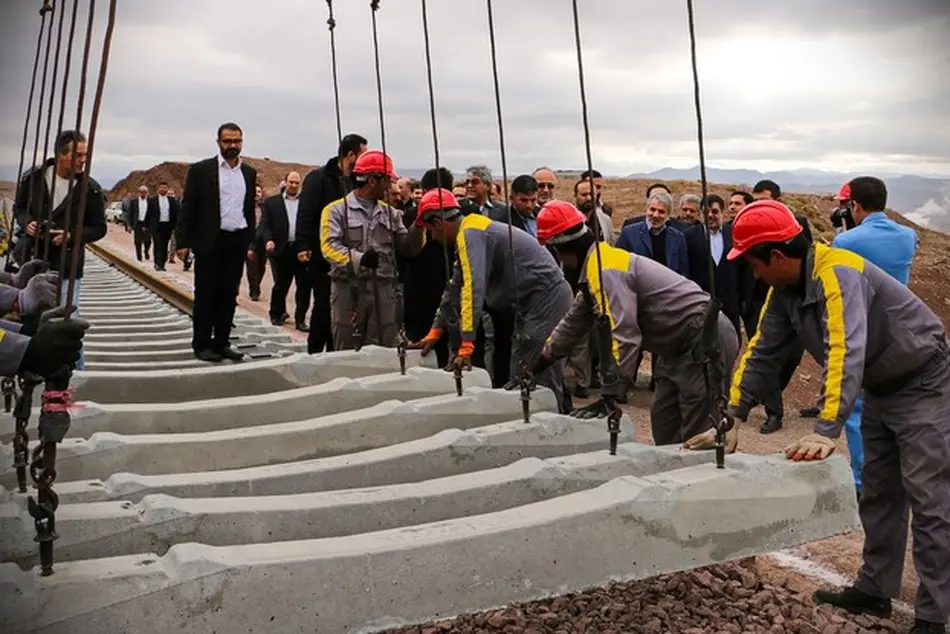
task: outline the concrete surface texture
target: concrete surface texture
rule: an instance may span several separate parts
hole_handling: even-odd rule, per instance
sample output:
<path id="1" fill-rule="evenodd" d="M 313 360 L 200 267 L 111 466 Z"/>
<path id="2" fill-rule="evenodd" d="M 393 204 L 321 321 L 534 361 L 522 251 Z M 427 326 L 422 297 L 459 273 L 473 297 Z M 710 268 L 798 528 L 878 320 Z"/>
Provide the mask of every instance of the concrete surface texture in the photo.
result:
<path id="1" fill-rule="evenodd" d="M 855 529 L 858 523 L 849 466 L 838 456 L 816 464 L 791 463 L 780 456 L 728 455 L 725 469 L 715 469 L 712 453 L 636 444 L 631 419 L 622 419 L 618 455 L 610 456 L 605 420 L 584 421 L 558 414 L 551 392 L 534 391 L 526 423 L 519 391 L 492 390 L 485 371 L 465 372 L 463 396 L 456 395 L 453 376 L 412 353 L 405 376 L 399 373 L 395 351 L 381 348 L 307 356 L 273 343 L 285 356 L 210 367 L 139 371 L 140 364 L 180 363 L 184 337 L 173 331 L 103 333 L 86 348 L 100 364 L 122 364 L 122 369 L 78 373 L 74 382 L 83 407 L 74 411 L 71 433 L 58 450 L 56 567 L 53 576 L 41 577 L 25 495 L 14 491 L 9 416 L 0 435 L 0 631 L 57 633 L 368 632 L 585 589 L 615 580 L 636 579 L 782 549 Z M 97 320 L 123 319 L 157 300 L 90 258 L 90 300 Z M 284 335 L 242 315 L 240 328 L 261 328 L 261 337 Z M 118 291 L 129 293 L 128 304 L 108 308 Z"/>

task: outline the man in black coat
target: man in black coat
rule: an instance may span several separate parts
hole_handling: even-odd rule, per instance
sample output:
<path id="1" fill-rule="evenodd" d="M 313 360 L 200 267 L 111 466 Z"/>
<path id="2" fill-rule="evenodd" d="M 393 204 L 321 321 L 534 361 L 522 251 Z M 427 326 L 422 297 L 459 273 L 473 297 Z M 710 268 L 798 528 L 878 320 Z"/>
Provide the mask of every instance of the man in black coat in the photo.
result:
<path id="1" fill-rule="evenodd" d="M 308 264 L 308 272 L 313 293 L 313 301 L 307 346 L 309 354 L 333 350 L 331 325 L 329 264 L 322 255 L 319 240 L 320 226 L 323 210 L 329 205 L 347 195 L 352 188 L 350 173 L 357 159 L 367 148 L 367 139 L 357 134 L 349 134 L 342 139 L 336 156 L 327 161 L 326 165 L 310 172 L 303 181 L 296 220 L 295 241 L 298 260 Z"/>
<path id="2" fill-rule="evenodd" d="M 168 259 L 168 247 L 177 221 L 180 205 L 176 199 L 170 196 L 167 182 L 163 181 L 159 185 L 157 195 L 149 198 L 147 205 L 146 223 L 153 242 L 154 250 L 154 266 L 157 271 L 164 271 Z"/>
<path id="3" fill-rule="evenodd" d="M 298 172 L 291 171 L 284 178 L 285 187 L 283 193 L 263 200 L 261 220 L 258 230 L 258 240 L 270 260 L 274 278 L 269 311 L 272 325 L 283 325 L 286 320 L 286 299 L 291 283 L 295 283 L 295 325 L 298 331 L 307 332 L 306 314 L 309 307 L 311 287 L 306 263 L 298 259 L 295 233 L 299 208 L 299 194 L 301 186 L 301 178 Z"/>
<path id="4" fill-rule="evenodd" d="M 225 123 L 219 127 L 217 138 L 220 155 L 192 164 L 189 168 L 176 229 L 178 256 L 183 260 L 191 249 L 195 255 L 193 330 L 192 346 L 197 359 L 210 362 L 219 362 L 223 359 L 241 361 L 244 355 L 230 347 L 229 339 L 247 251 L 255 238 L 255 187 L 258 173 L 239 159 L 243 143 L 243 132 L 237 124 Z"/>

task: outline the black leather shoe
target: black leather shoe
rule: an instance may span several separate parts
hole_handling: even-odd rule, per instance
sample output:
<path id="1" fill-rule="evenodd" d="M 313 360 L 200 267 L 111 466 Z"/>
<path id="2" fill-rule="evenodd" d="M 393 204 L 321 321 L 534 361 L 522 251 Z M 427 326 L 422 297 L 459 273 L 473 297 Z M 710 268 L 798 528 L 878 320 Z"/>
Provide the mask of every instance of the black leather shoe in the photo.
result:
<path id="1" fill-rule="evenodd" d="M 281 318 L 282 319 L 271 318 L 271 324 L 277 326 L 282 326 L 285 324 L 286 320 L 287 319 Z"/>
<path id="2" fill-rule="evenodd" d="M 309 326 L 304 322 L 297 322 L 296 325 L 296 330 L 302 332 L 309 332 Z"/>
<path id="3" fill-rule="evenodd" d="M 839 592 L 823 590 L 817 590 L 814 595 L 815 601 L 820 604 L 825 603 L 839 608 L 853 614 L 864 614 L 882 618 L 889 618 L 892 612 L 891 600 L 874 597 L 852 587 L 847 587 Z M 927 630 L 921 631 L 930 634 Z"/>
<path id="4" fill-rule="evenodd" d="M 915 619 L 913 627 L 909 630 L 909 634 L 945 634 L 946 630 L 946 626 L 943 624 L 925 621 L 920 619 Z"/>
<path id="5" fill-rule="evenodd" d="M 194 352 L 195 358 L 201 361 L 216 363 L 220 362 L 224 359 L 221 355 L 212 350 L 208 349 L 202 349 Z"/>
<path id="6" fill-rule="evenodd" d="M 766 420 L 760 428 L 760 434 L 770 434 L 779 431 L 783 426 L 782 418 L 774 414 L 768 416 Z"/>
<path id="7" fill-rule="evenodd" d="M 214 351 L 224 359 L 225 359 L 237 362 L 244 360 L 244 354 L 232 348 L 229 347 Z"/>

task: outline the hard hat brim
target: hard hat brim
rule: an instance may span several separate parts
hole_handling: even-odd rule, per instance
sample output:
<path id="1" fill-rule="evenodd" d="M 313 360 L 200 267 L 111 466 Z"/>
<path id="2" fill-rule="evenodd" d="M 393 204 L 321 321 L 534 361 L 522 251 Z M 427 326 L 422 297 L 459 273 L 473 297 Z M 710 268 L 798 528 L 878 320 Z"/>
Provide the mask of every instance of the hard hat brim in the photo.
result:
<path id="1" fill-rule="evenodd" d="M 746 251 L 735 247 L 730 249 L 727 255 L 727 260 L 733 261 L 741 257 Z"/>

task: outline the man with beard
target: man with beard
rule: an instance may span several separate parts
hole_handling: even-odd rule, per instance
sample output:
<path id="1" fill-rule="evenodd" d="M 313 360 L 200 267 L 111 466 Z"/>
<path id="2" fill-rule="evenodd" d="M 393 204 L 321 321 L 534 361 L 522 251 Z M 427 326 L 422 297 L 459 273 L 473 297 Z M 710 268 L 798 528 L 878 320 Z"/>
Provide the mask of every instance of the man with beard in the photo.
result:
<path id="1" fill-rule="evenodd" d="M 609 244 L 613 244 L 613 228 L 611 218 L 600 208 L 597 195 L 592 195 L 590 180 L 582 180 L 575 183 L 574 188 L 575 201 L 577 209 L 583 213 L 587 219 L 588 225 L 593 232 L 595 229 L 593 222 L 599 222 L 600 237 Z M 597 190 L 595 185 L 594 194 Z"/>
<path id="2" fill-rule="evenodd" d="M 196 254 L 194 285 L 193 336 L 192 345 L 196 358 L 203 361 L 219 362 L 225 359 L 240 361 L 244 355 L 230 347 L 229 340 L 246 254 L 255 237 L 255 187 L 258 173 L 239 159 L 243 143 L 243 132 L 236 123 L 225 123 L 219 127 L 217 137 L 219 155 L 191 165 L 188 171 L 176 232 L 179 258 L 184 259 L 191 248 Z"/>
<path id="3" fill-rule="evenodd" d="M 325 165 L 310 172 L 303 181 L 298 208 L 297 223 L 295 234 L 298 260 L 307 264 L 313 295 L 313 300 L 307 344 L 308 354 L 334 350 L 330 314 L 330 265 L 324 257 L 320 248 L 319 235 L 323 211 L 329 204 L 342 198 L 353 188 L 349 176 L 357 159 L 366 149 L 368 140 L 359 134 L 347 134 L 340 142 L 336 156 L 328 160 Z"/>
<path id="4" fill-rule="evenodd" d="M 306 314 L 310 303 L 310 284 L 307 273 L 307 264 L 297 259 L 296 232 L 301 177 L 297 171 L 290 171 L 284 178 L 285 187 L 283 193 L 268 198 L 263 202 L 261 220 L 258 232 L 258 242 L 262 243 L 265 252 L 270 260 L 274 283 L 271 294 L 269 313 L 272 324 L 280 326 L 287 321 L 286 300 L 291 283 L 295 283 L 295 326 L 298 331 L 307 332 Z"/>
<path id="5" fill-rule="evenodd" d="M 555 198 L 554 194 L 557 184 L 557 177 L 554 171 L 547 167 L 542 167 L 535 170 L 532 175 L 538 183 L 538 205 L 542 206 Z"/>

